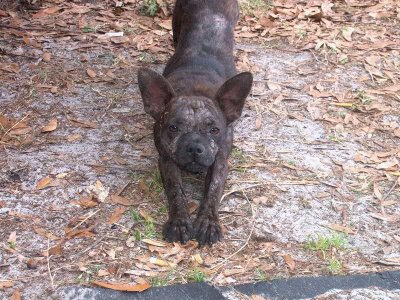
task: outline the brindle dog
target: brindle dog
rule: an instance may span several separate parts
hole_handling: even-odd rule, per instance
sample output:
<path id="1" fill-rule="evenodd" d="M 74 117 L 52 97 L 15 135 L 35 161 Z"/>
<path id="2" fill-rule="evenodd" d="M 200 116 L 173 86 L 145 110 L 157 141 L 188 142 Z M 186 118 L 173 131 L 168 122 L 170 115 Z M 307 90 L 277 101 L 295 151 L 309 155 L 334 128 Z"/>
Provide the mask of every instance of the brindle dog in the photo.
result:
<path id="1" fill-rule="evenodd" d="M 240 117 L 247 96 L 252 87 L 252 75 L 248 72 L 237 74 L 233 58 L 234 31 L 239 15 L 238 0 L 177 0 L 173 15 L 173 38 L 176 51 L 167 64 L 162 76 L 147 68 L 139 69 L 138 81 L 145 111 L 155 119 L 154 136 L 156 147 L 159 153 L 159 167 L 169 206 L 169 218 L 163 229 L 164 238 L 170 242 L 178 241 L 185 243 L 192 237 L 197 239 L 200 246 L 207 244 L 211 245 L 223 238 L 218 217 L 219 202 L 223 192 L 228 170 L 228 157 L 232 148 L 233 132 L 232 122 Z M 182 185 L 182 170 L 194 173 L 205 173 L 205 195 L 200 205 L 198 214 L 193 226 L 188 212 L 187 201 Z"/>

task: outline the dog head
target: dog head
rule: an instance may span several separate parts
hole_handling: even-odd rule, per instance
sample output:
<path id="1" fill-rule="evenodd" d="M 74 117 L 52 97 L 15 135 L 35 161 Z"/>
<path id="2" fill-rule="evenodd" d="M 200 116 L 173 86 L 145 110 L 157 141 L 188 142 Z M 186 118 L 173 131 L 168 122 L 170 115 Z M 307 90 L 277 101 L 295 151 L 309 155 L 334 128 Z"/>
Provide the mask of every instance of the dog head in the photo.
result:
<path id="1" fill-rule="evenodd" d="M 145 111 L 156 120 L 156 138 L 164 153 L 177 163 L 180 168 L 193 173 L 199 173 L 204 171 L 214 163 L 215 157 L 221 147 L 223 147 L 230 124 L 240 117 L 246 98 L 250 91 L 252 83 L 252 74 L 247 72 L 241 73 L 228 80 L 221 86 L 213 99 L 200 96 L 177 96 L 169 83 L 163 76 L 147 68 L 141 68 L 138 74 L 138 81 Z"/>

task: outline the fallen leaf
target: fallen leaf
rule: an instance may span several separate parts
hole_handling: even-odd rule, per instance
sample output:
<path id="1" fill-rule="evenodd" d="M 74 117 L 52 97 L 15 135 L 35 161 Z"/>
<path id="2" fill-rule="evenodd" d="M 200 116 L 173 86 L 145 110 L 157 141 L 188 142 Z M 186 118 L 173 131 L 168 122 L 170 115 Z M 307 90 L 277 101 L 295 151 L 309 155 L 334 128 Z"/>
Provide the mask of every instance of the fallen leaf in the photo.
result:
<path id="1" fill-rule="evenodd" d="M 141 292 L 151 287 L 149 283 L 132 285 L 131 284 L 123 283 L 114 283 L 98 281 L 94 281 L 93 284 L 101 287 L 119 291 L 137 292 Z"/>
<path id="2" fill-rule="evenodd" d="M 223 275 L 228 277 L 230 276 L 244 273 L 247 270 L 243 269 L 226 269 L 223 271 Z"/>
<path id="3" fill-rule="evenodd" d="M 31 16 L 34 18 L 39 18 L 53 14 L 61 10 L 61 7 L 51 7 L 43 9 L 40 10 L 36 13 Z"/>
<path id="4" fill-rule="evenodd" d="M 9 244 L 15 244 L 16 242 L 17 237 L 16 235 L 16 231 L 12 231 L 14 232 L 11 232 L 7 241 Z"/>
<path id="5" fill-rule="evenodd" d="M 117 204 L 123 205 L 126 206 L 130 206 L 139 204 L 138 202 L 134 202 L 134 201 L 124 197 L 117 195 L 111 195 L 110 200 L 111 198 L 111 201 Z"/>
<path id="6" fill-rule="evenodd" d="M 388 169 L 393 167 L 399 164 L 398 160 L 395 158 L 392 159 L 387 161 L 379 164 L 375 167 L 378 169 Z"/>
<path id="7" fill-rule="evenodd" d="M 110 224 L 117 223 L 121 218 L 123 214 L 129 208 L 121 207 L 117 207 L 114 212 L 109 219 L 107 223 Z"/>
<path id="8" fill-rule="evenodd" d="M 49 249 L 48 254 L 49 255 L 62 255 L 63 253 L 63 245 L 64 243 L 62 242 L 60 243 L 59 243 Z"/>
<path id="9" fill-rule="evenodd" d="M 157 24 L 159 25 L 159 26 L 163 28 L 168 30 L 172 30 L 172 24 L 171 19 L 163 21 Z"/>
<path id="10" fill-rule="evenodd" d="M 333 230 L 341 232 L 348 234 L 355 234 L 355 231 L 352 229 L 348 227 L 342 225 L 336 224 L 330 224 L 328 227 Z"/>
<path id="11" fill-rule="evenodd" d="M 81 207 L 88 208 L 92 208 L 98 205 L 99 204 L 98 202 L 94 200 L 93 195 L 89 195 L 91 196 L 84 196 L 79 199 L 80 200 L 74 200 L 70 202 L 73 204 L 77 204 L 81 206 Z"/>
<path id="12" fill-rule="evenodd" d="M 146 221 L 150 222 L 154 222 L 154 220 L 152 216 L 146 211 L 144 209 L 140 209 L 139 212 L 139 213 Z"/>
<path id="13" fill-rule="evenodd" d="M 51 53 L 47 52 L 44 52 L 42 58 L 43 56 L 43 61 L 48 62 L 51 60 Z"/>
<path id="14" fill-rule="evenodd" d="M 46 177 L 38 181 L 37 186 L 36 184 L 36 189 L 43 189 L 49 186 L 50 184 L 53 180 L 51 177 Z"/>
<path id="15" fill-rule="evenodd" d="M 110 40 L 115 44 L 121 44 L 125 43 L 129 41 L 129 37 L 125 36 L 114 36 L 116 37 L 111 37 Z"/>
<path id="16" fill-rule="evenodd" d="M 174 267 L 175 265 L 174 263 L 163 260 L 153 257 L 151 257 L 149 261 L 153 264 L 158 266 L 165 267 Z"/>
<path id="17" fill-rule="evenodd" d="M 58 122 L 56 118 L 54 118 L 50 120 L 48 124 L 41 129 L 41 132 L 49 132 L 53 131 L 57 128 Z"/>
<path id="18" fill-rule="evenodd" d="M 21 294 L 19 290 L 15 290 L 11 297 L 10 296 L 10 300 L 21 300 Z"/>
<path id="19" fill-rule="evenodd" d="M 251 295 L 251 300 L 266 300 L 263 296 L 259 295 Z"/>
<path id="20" fill-rule="evenodd" d="M 36 269 L 38 266 L 38 260 L 34 258 L 29 258 L 27 262 L 26 262 L 28 269 Z"/>
<path id="21" fill-rule="evenodd" d="M 14 283 L 14 282 L 10 280 L 6 280 L 4 281 L 0 280 L 0 289 L 3 289 L 13 287 Z"/>
<path id="22" fill-rule="evenodd" d="M 42 236 L 51 240 L 56 240 L 60 239 L 60 238 L 52 233 L 47 231 L 44 229 L 40 227 L 34 227 L 33 230 L 38 234 Z"/>
<path id="23" fill-rule="evenodd" d="M 110 274 L 107 270 L 101 269 L 100 269 L 97 274 L 97 276 L 101 276 L 100 277 L 111 275 Z"/>
<path id="24" fill-rule="evenodd" d="M 141 241 L 147 244 L 159 247 L 166 247 L 168 244 L 164 242 L 160 241 L 158 241 L 150 239 L 144 239 Z"/>
<path id="25" fill-rule="evenodd" d="M 93 184 L 89 186 L 88 190 L 91 191 L 93 191 L 97 198 L 100 202 L 104 202 L 105 200 L 108 196 L 109 192 L 109 188 L 104 187 L 104 186 L 98 179 L 93 186 Z"/>
<path id="26" fill-rule="evenodd" d="M 88 76 L 92 78 L 95 78 L 97 75 L 95 71 L 89 68 L 86 70 Z"/>
<path id="27" fill-rule="evenodd" d="M 136 237 L 134 236 L 130 236 L 126 241 L 126 246 L 129 248 L 133 248 L 136 244 Z"/>
<path id="28" fill-rule="evenodd" d="M 200 265 L 204 263 L 204 261 L 200 255 L 201 254 L 195 254 L 194 256 L 193 254 L 193 258 L 199 265 L 200 263 Z"/>
<path id="29" fill-rule="evenodd" d="M 83 137 L 79 134 L 72 134 L 67 136 L 67 141 L 69 142 L 73 142 L 79 140 L 83 139 L 81 138 Z"/>
<path id="30" fill-rule="evenodd" d="M 295 268 L 295 262 L 292 257 L 288 254 L 285 254 L 283 257 L 290 270 L 293 271 Z"/>
<path id="31" fill-rule="evenodd" d="M 190 201 L 188 204 L 188 208 L 189 214 L 194 214 L 192 213 L 196 212 L 199 207 L 199 203 L 196 201 Z"/>
<path id="32" fill-rule="evenodd" d="M 94 129 L 97 128 L 97 124 L 93 122 L 86 120 L 79 120 L 71 118 L 69 118 L 69 121 L 75 125 L 79 127 L 86 128 L 90 128 Z"/>
<path id="33" fill-rule="evenodd" d="M 345 27 L 342 31 L 342 36 L 343 36 L 345 40 L 351 42 L 352 40 L 352 35 L 355 30 L 355 28 L 349 27 Z"/>

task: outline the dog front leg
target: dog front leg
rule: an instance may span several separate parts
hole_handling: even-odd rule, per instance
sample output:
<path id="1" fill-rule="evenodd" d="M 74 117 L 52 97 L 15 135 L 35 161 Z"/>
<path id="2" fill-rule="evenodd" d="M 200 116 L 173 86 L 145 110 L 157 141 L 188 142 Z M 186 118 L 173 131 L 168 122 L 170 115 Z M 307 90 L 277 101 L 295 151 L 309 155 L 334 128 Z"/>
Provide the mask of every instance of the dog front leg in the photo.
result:
<path id="1" fill-rule="evenodd" d="M 194 228 L 195 234 L 200 246 L 207 244 L 211 245 L 221 240 L 223 236 L 220 224 L 219 223 L 218 210 L 228 172 L 228 153 L 218 153 L 213 165 L 209 169 L 206 178 L 206 189 L 205 196 L 200 206 Z"/>
<path id="2" fill-rule="evenodd" d="M 182 185 L 181 172 L 178 166 L 171 160 L 160 157 L 159 162 L 159 168 L 165 192 L 168 199 L 169 211 L 169 217 L 163 228 L 163 237 L 169 242 L 179 241 L 184 244 L 190 239 L 192 231 L 192 226 L 189 215 L 187 206 L 187 202 Z"/>

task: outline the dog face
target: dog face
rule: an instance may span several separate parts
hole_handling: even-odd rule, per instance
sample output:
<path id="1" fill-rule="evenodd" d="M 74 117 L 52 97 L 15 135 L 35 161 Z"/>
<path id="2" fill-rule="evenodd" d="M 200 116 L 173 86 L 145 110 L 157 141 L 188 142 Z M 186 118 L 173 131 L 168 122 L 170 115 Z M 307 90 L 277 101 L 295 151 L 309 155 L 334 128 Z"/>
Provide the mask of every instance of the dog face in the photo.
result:
<path id="1" fill-rule="evenodd" d="M 242 73 L 233 77 L 225 82 L 218 91 L 214 99 L 198 96 L 176 96 L 174 90 L 164 77 L 149 69 L 140 69 L 138 79 L 145 110 L 156 120 L 156 138 L 163 151 L 167 155 L 182 169 L 194 173 L 200 173 L 206 170 L 214 163 L 215 157 L 224 142 L 229 124 L 238 118 L 242 111 L 245 99 L 250 91 L 252 80 L 251 73 Z"/>
<path id="2" fill-rule="evenodd" d="M 169 102 L 166 108 L 166 112 L 163 116 L 160 123 L 161 135 L 160 133 L 162 147 L 167 150 L 168 154 L 180 167 L 180 168 L 193 173 L 200 173 L 212 165 L 223 140 L 225 135 L 227 125 L 223 114 L 219 108 L 214 104 L 212 100 L 204 97 L 176 97 Z"/>

